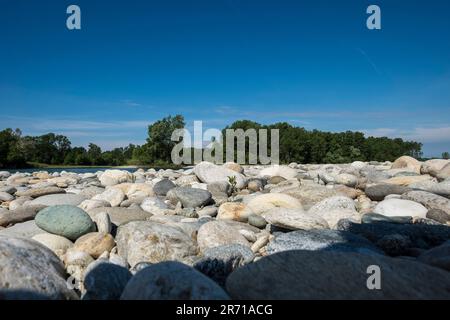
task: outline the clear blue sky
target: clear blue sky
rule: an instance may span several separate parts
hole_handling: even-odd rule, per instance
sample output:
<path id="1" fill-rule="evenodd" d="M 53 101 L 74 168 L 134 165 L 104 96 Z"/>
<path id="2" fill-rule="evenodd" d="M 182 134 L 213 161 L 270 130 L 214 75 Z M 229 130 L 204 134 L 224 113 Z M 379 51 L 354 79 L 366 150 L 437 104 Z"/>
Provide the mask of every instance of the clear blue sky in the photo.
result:
<path id="1" fill-rule="evenodd" d="M 441 0 L 413 1 L 398 0 L 380 1 L 343 0 L 339 1 L 262 0 L 106 1 L 91 0 L 51 1 L 0 0 L 0 127 L 20 127 L 25 134 L 42 134 L 50 131 L 68 135 L 75 146 L 94 142 L 106 149 L 145 141 L 148 124 L 169 114 L 183 114 L 190 126 L 194 120 L 203 120 L 206 127 L 220 128 L 238 119 L 249 119 L 264 123 L 287 121 L 294 125 L 331 131 L 359 130 L 372 135 L 383 135 L 423 141 L 426 156 L 436 156 L 450 149 L 450 1 Z M 366 7 L 377 3 L 382 9 L 382 31 L 371 31 L 366 28 Z M 66 30 L 66 7 L 71 4 L 80 5 L 82 13 L 82 31 Z"/>

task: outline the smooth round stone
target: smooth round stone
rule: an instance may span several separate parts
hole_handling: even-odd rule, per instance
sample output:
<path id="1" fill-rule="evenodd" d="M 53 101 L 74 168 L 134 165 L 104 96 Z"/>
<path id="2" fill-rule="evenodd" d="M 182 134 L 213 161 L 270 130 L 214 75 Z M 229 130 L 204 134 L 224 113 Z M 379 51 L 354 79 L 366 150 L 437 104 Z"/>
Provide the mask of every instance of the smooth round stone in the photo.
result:
<path id="1" fill-rule="evenodd" d="M 411 216 L 416 217 L 425 218 L 428 210 L 421 204 L 413 201 L 400 199 L 386 199 L 381 202 L 375 207 L 374 212 L 380 214 L 392 217 L 393 216 Z"/>
<path id="2" fill-rule="evenodd" d="M 95 225 L 88 214 L 78 207 L 66 205 L 54 206 L 48 207 L 42 210 L 36 215 L 35 220 L 38 227 L 50 233 L 60 235 L 69 239 L 74 240 L 87 233 L 95 231 Z"/>
<path id="3" fill-rule="evenodd" d="M 77 250 L 86 252 L 94 258 L 98 258 L 102 253 L 106 252 L 110 252 L 115 245 L 114 239 L 111 235 L 107 233 L 94 232 L 90 233 L 84 235 L 77 239 L 74 245 L 74 249 Z"/>
<path id="4" fill-rule="evenodd" d="M 264 186 L 264 183 L 262 179 L 250 179 L 248 182 L 247 187 L 250 191 L 257 192 L 262 190 Z"/>
<path id="5" fill-rule="evenodd" d="M 248 223 L 251 225 L 260 229 L 264 229 L 266 227 L 267 223 L 267 222 L 262 216 L 254 214 L 253 214 L 248 217 Z"/>
<path id="6" fill-rule="evenodd" d="M 172 261 L 167 261 L 156 264 L 143 269 L 134 276 L 127 284 L 121 296 L 121 300 L 216 300 L 225 300 L 229 299 L 227 293 L 217 284 L 212 280 L 193 268 L 181 263 Z"/>
<path id="7" fill-rule="evenodd" d="M 10 194 L 6 192 L 0 192 L 0 202 L 3 201 L 10 201 L 14 200 L 14 196 L 13 196 Z"/>
<path id="8" fill-rule="evenodd" d="M 153 190 L 156 195 L 161 196 L 165 196 L 169 190 L 170 190 L 176 187 L 176 186 L 173 182 L 168 179 L 164 179 L 158 182 L 153 186 Z"/>

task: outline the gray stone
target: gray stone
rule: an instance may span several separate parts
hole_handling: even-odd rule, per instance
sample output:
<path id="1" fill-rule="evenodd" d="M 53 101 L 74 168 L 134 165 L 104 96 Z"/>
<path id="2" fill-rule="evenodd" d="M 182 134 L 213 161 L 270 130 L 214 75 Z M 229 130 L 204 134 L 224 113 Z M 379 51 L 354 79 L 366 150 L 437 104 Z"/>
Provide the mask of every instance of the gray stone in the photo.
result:
<path id="1" fill-rule="evenodd" d="M 277 235 L 275 239 L 268 244 L 267 249 L 267 253 L 271 254 L 290 250 L 331 251 L 356 252 L 370 254 L 382 254 L 382 252 L 378 249 L 369 241 L 363 237 L 347 232 L 332 230 L 300 230 Z"/>
<path id="2" fill-rule="evenodd" d="M 399 223 L 401 224 L 406 223 L 412 223 L 414 219 L 410 216 L 392 217 L 390 217 L 375 213 L 367 213 L 362 216 L 361 221 L 363 223 L 373 223 L 380 222 Z"/>
<path id="3" fill-rule="evenodd" d="M 211 202 L 211 198 L 212 196 L 210 192 L 205 190 L 195 188 L 183 187 L 177 187 L 170 190 L 167 194 L 167 198 L 172 200 L 175 199 L 181 202 L 184 208 L 188 207 L 193 208 L 205 206 Z"/>
<path id="4" fill-rule="evenodd" d="M 52 299 L 78 299 L 74 291 L 68 289 L 65 279 L 65 272 L 62 263 L 54 253 L 42 245 L 35 241 L 28 239 L 11 237 L 0 235 L 0 296 L 6 295 L 8 298 L 8 292 L 13 292 L 16 299 L 27 299 L 37 297 L 42 295 Z M 20 290 L 26 291 L 24 295 L 13 291 Z"/>
<path id="5" fill-rule="evenodd" d="M 43 208 L 42 206 L 36 207 L 32 207 L 26 206 L 28 207 L 22 207 L 18 209 L 12 210 L 7 210 L 4 212 L 0 212 L 0 226 L 5 226 L 12 225 L 14 224 L 23 222 L 34 219 L 37 213 Z"/>
<path id="6" fill-rule="evenodd" d="M 387 299 L 450 299 L 450 273 L 421 263 L 379 255 L 365 255 L 351 252 L 309 251 L 290 251 L 279 253 L 262 258 L 256 262 L 242 267 L 233 272 L 227 279 L 226 288 L 232 299 L 254 300 L 301 299 L 339 299 L 346 300 Z M 369 290 L 366 284 L 368 277 L 367 268 L 372 265 L 379 266 L 381 270 L 382 284 L 382 290 Z"/>
<path id="7" fill-rule="evenodd" d="M 131 272 L 126 268 L 107 262 L 102 262 L 97 265 L 87 272 L 83 281 L 86 292 L 83 296 L 83 300 L 118 300 L 120 297 L 125 287 L 132 276 Z"/>
<path id="8" fill-rule="evenodd" d="M 385 236 L 390 235 L 401 235 L 407 237 L 411 240 L 411 247 L 417 248 L 428 249 L 437 246 L 450 239 L 450 228 L 446 226 L 442 225 L 414 224 L 402 224 L 382 222 L 357 224 L 347 220 L 341 220 L 338 224 L 338 230 L 347 231 L 362 236 L 375 243 Z"/>
<path id="9" fill-rule="evenodd" d="M 365 188 L 365 192 L 368 198 L 369 197 L 371 200 L 376 201 L 380 201 L 384 200 L 385 197 L 392 194 L 396 194 L 400 195 L 411 190 L 410 188 L 403 186 L 391 184 L 380 184 L 371 186 Z"/>
<path id="10" fill-rule="evenodd" d="M 227 223 L 229 221 L 221 220 L 219 221 L 214 221 L 208 222 L 202 225 L 198 231 L 197 238 L 198 245 L 201 252 L 203 252 L 207 249 L 224 245 L 233 244 L 239 244 L 250 247 L 250 243 L 246 239 L 238 230 Z"/>
<path id="11" fill-rule="evenodd" d="M 411 191 L 402 195 L 402 199 L 411 200 L 420 203 L 428 209 L 438 209 L 450 214 L 450 199 L 428 192 L 422 191 Z"/>
<path id="12" fill-rule="evenodd" d="M 180 261 L 189 256 L 197 254 L 197 247 L 193 239 L 185 233 L 177 228 L 159 223 L 148 221 L 133 221 L 119 227 L 117 232 L 116 241 L 119 255 L 123 257 L 132 267 L 140 262 L 146 262 L 156 263 L 167 260 L 175 260 Z"/>
<path id="13" fill-rule="evenodd" d="M 267 223 L 267 222 L 262 216 L 255 214 L 251 214 L 248 218 L 248 223 L 251 225 L 260 229 L 264 229 L 266 227 Z"/>
<path id="14" fill-rule="evenodd" d="M 0 192 L 0 202 L 5 201 L 10 201 L 14 200 L 14 196 L 13 196 L 10 194 L 6 192 Z"/>
<path id="15" fill-rule="evenodd" d="M 68 205 L 77 206 L 78 205 L 86 199 L 83 196 L 74 194 L 50 194 L 52 195 L 47 195 L 39 197 L 33 200 L 28 204 L 31 205 L 40 205 L 49 206 L 64 205 Z"/>
<path id="16" fill-rule="evenodd" d="M 167 179 L 163 179 L 155 184 L 153 187 L 154 193 L 159 196 L 165 196 L 169 190 L 170 190 L 176 187 L 176 185 L 171 181 Z"/>
<path id="17" fill-rule="evenodd" d="M 408 255 L 409 248 L 412 248 L 412 243 L 409 237 L 407 236 L 395 234 L 386 235 L 381 238 L 377 241 L 376 245 L 380 248 L 387 254 L 391 256 L 403 256 Z"/>
<path id="18" fill-rule="evenodd" d="M 36 216 L 35 220 L 37 225 L 42 229 L 50 233 L 56 234 L 67 238 L 71 240 L 75 240 L 83 235 L 93 231 L 95 231 L 95 224 L 87 213 L 78 207 L 72 206 L 65 205 L 61 206 L 54 206 L 48 207 L 40 211 Z"/>
<path id="19" fill-rule="evenodd" d="M 0 235 L 2 235 L 12 237 L 18 237 L 31 238 L 36 235 L 39 234 L 43 233 L 47 233 L 47 232 L 43 230 L 36 225 L 35 220 L 32 220 L 21 223 L 18 223 L 10 227 L 4 229 L 0 229 Z"/>
<path id="20" fill-rule="evenodd" d="M 443 224 L 449 224 L 450 222 L 450 214 L 449 214 L 442 210 L 438 209 L 429 209 L 426 215 L 427 218 L 432 219 Z"/>
<path id="21" fill-rule="evenodd" d="M 450 271 L 450 240 L 441 245 L 424 252 L 418 258 L 418 260 L 424 263 L 432 265 L 436 267 L 441 268 L 445 270 Z"/>
<path id="22" fill-rule="evenodd" d="M 87 199 L 91 199 L 95 196 L 104 192 L 105 190 L 106 189 L 101 187 L 95 186 L 89 186 L 91 187 L 84 188 L 79 194 L 80 196 L 84 196 Z"/>
<path id="23" fill-rule="evenodd" d="M 94 219 L 96 219 L 96 215 L 103 212 L 108 214 L 110 218 L 112 223 L 118 226 L 125 224 L 132 221 L 143 221 L 153 216 L 153 214 L 147 212 L 138 207 L 139 208 L 133 208 L 111 207 L 98 207 L 100 208 L 95 208 L 87 211 L 90 216 Z"/>
<path id="24" fill-rule="evenodd" d="M 122 300 L 227 300 L 229 298 L 225 291 L 212 280 L 207 277 L 193 268 L 177 262 L 168 261 L 156 264 L 143 269 L 134 276 L 128 283 L 121 297 Z"/>
<path id="25" fill-rule="evenodd" d="M 205 256 L 194 264 L 194 268 L 201 272 L 215 281 L 224 288 L 225 285 L 225 281 L 229 274 L 236 269 L 252 261 L 255 256 L 249 247 L 238 244 L 232 244 L 208 249 L 202 254 Z"/>

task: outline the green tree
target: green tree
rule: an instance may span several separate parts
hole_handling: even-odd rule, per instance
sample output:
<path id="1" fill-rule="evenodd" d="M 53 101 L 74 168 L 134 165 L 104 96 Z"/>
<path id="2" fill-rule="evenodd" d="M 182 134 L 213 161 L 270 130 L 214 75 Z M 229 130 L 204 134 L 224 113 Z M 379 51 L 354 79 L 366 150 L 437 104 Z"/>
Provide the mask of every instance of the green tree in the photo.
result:
<path id="1" fill-rule="evenodd" d="M 166 163 L 171 163 L 171 152 L 173 148 L 178 142 L 171 141 L 171 137 L 174 130 L 184 128 L 185 124 L 183 116 L 179 115 L 173 116 L 175 117 L 169 116 L 157 121 L 148 127 L 148 135 L 147 144 L 145 148 L 140 151 L 147 153 L 146 160 L 151 162 L 155 162 L 159 160 Z"/>
<path id="2" fill-rule="evenodd" d="M 445 159 L 449 159 L 450 157 L 450 153 L 448 152 L 443 152 L 442 154 L 442 158 Z"/>
<path id="3" fill-rule="evenodd" d="M 102 155 L 102 151 L 100 147 L 97 145 L 93 143 L 90 143 L 88 147 L 87 155 L 89 160 L 92 165 L 102 165 L 103 163 Z"/>

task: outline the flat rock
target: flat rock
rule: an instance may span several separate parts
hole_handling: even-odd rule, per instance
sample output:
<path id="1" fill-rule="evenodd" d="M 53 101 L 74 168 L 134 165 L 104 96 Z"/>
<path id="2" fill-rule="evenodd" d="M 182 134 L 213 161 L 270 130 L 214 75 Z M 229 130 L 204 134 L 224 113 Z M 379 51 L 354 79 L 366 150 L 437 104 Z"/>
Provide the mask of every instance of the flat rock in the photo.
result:
<path id="1" fill-rule="evenodd" d="M 95 195 L 92 199 L 93 200 L 98 200 L 105 201 L 109 203 L 110 203 L 111 207 L 115 207 L 119 206 L 121 202 L 125 199 L 125 194 L 121 189 L 117 188 L 107 188 L 103 193 Z"/>
<path id="2" fill-rule="evenodd" d="M 376 201 L 380 201 L 384 200 L 385 197 L 389 195 L 394 194 L 400 195 L 406 192 L 411 190 L 410 188 L 403 186 L 391 184 L 379 184 L 377 185 L 369 186 L 365 188 L 365 192 L 368 198 L 369 197 L 371 200 Z"/>
<path id="3" fill-rule="evenodd" d="M 0 235 L 8 236 L 13 237 L 18 237 L 31 238 L 36 235 L 39 234 L 43 233 L 47 233 L 46 231 L 40 228 L 36 225 L 35 220 L 32 220 L 21 223 L 18 223 L 10 227 L 4 229 L 0 229 Z"/>
<path id="4" fill-rule="evenodd" d="M 75 194 L 50 194 L 52 195 L 47 195 L 39 197 L 29 202 L 30 207 L 31 206 L 42 205 L 46 206 L 67 205 L 77 206 L 78 205 L 86 199 L 83 196 Z"/>
<path id="5" fill-rule="evenodd" d="M 121 297 L 122 300 L 225 300 L 229 299 L 227 293 L 217 284 L 212 280 L 193 268 L 178 262 L 168 261 L 149 266 L 141 270 L 128 282 Z"/>
<path id="6" fill-rule="evenodd" d="M 379 255 L 365 255 L 351 252 L 307 251 L 290 251 L 267 256 L 256 262 L 242 267 L 233 272 L 227 279 L 226 288 L 232 299 L 258 300 L 295 299 L 346 299 L 358 300 L 399 299 L 450 299 L 450 273 L 424 264 L 401 259 L 396 259 Z M 368 276 L 368 266 L 377 265 L 381 270 L 381 290 L 369 290 L 367 286 Z"/>
<path id="7" fill-rule="evenodd" d="M 302 205 L 300 201 L 288 195 L 279 193 L 270 193 L 268 194 L 263 194 L 250 197 L 248 202 L 246 203 L 249 214 L 261 214 L 270 210 L 278 207 L 292 209 L 303 209 Z"/>
<path id="8" fill-rule="evenodd" d="M 402 156 L 394 161 L 391 168 L 394 169 L 405 169 L 415 173 L 420 174 L 421 172 L 422 163 L 417 160 L 416 159 L 409 156 Z"/>
<path id="9" fill-rule="evenodd" d="M 134 208 L 112 207 L 101 207 L 86 211 L 95 221 L 96 215 L 103 212 L 108 214 L 112 223 L 118 226 L 125 224 L 132 221 L 144 221 L 153 216 L 154 215 L 150 213 L 145 211 L 140 208 Z"/>
<path id="10" fill-rule="evenodd" d="M 42 188 L 32 188 L 22 191 L 17 191 L 15 195 L 18 196 L 26 196 L 34 198 L 36 198 L 47 195 L 56 194 L 61 194 L 66 193 L 64 189 L 57 187 L 44 187 Z"/>
<path id="11" fill-rule="evenodd" d="M 320 212 L 328 211 L 338 209 L 346 209 L 355 211 L 356 209 L 355 202 L 350 198 L 342 196 L 334 196 L 325 199 L 317 203 L 308 210 L 308 213 L 315 214 L 319 213 Z"/>
<path id="12" fill-rule="evenodd" d="M 74 245 L 74 250 L 86 252 L 95 259 L 99 258 L 105 251 L 109 253 L 115 245 L 114 239 L 111 235 L 107 233 L 97 232 L 93 232 L 84 235 L 78 238 Z"/>
<path id="13" fill-rule="evenodd" d="M 44 207 L 42 206 L 26 206 L 28 207 L 23 207 L 14 210 L 10 210 L 0 211 L 0 226 L 6 226 L 15 224 L 23 222 L 34 219 L 37 213 Z"/>
<path id="14" fill-rule="evenodd" d="M 296 170 L 291 168 L 287 166 L 279 165 L 275 165 L 264 169 L 260 171 L 259 176 L 264 177 L 272 177 L 277 176 L 282 177 L 285 179 L 289 179 L 296 178 L 297 174 L 298 174 Z"/>
<path id="15" fill-rule="evenodd" d="M 133 181 L 133 177 L 131 173 L 127 171 L 123 170 L 106 170 L 106 171 L 102 173 L 99 179 L 102 185 L 105 186 L 110 186 L 120 184 L 120 183 L 131 182 Z"/>

